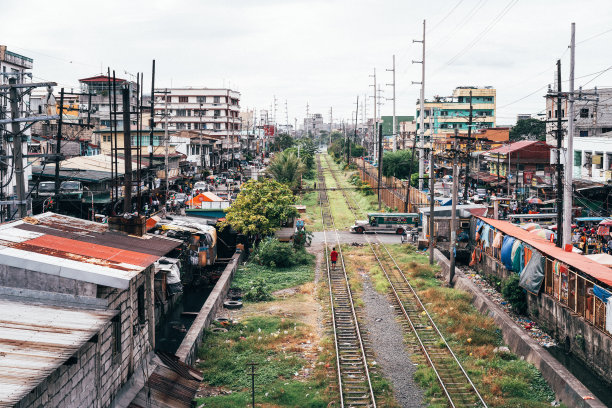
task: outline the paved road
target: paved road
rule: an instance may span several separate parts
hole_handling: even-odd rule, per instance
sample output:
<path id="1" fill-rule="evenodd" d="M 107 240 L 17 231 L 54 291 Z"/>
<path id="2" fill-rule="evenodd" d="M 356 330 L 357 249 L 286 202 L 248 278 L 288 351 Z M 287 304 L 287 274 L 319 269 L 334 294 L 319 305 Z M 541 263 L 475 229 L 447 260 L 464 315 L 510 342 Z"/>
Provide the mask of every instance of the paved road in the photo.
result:
<path id="1" fill-rule="evenodd" d="M 360 234 L 352 233 L 349 231 L 338 231 L 338 237 L 341 243 L 356 243 L 367 244 L 366 237 L 368 238 L 370 242 L 375 242 L 377 237 L 385 244 L 401 244 L 401 239 L 400 235 L 392 234 Z M 324 242 L 324 237 L 323 232 L 313 232 L 313 237 L 312 244 L 320 244 Z M 335 240 L 335 234 L 328 231 L 327 236 L 328 241 Z"/>

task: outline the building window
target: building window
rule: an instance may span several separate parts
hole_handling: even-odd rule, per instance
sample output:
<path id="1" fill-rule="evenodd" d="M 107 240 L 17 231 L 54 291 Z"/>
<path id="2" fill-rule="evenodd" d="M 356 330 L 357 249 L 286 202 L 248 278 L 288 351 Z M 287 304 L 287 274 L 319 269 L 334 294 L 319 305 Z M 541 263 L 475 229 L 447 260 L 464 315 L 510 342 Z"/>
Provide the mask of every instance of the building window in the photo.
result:
<path id="1" fill-rule="evenodd" d="M 206 96 L 198 96 L 197 98 L 197 102 L 200 103 L 206 103 Z"/>
<path id="2" fill-rule="evenodd" d="M 213 98 L 213 102 L 216 103 L 220 103 L 220 96 L 214 96 Z"/>
<path id="3" fill-rule="evenodd" d="M 187 123 L 187 129 L 190 130 L 191 130 L 191 123 Z"/>
<path id="4" fill-rule="evenodd" d="M 187 115 L 187 110 L 185 109 L 177 109 L 176 112 L 176 116 L 181 117 L 186 117 Z"/>
<path id="5" fill-rule="evenodd" d="M 220 110 L 214 110 L 214 117 L 219 117 L 220 115 Z"/>
<path id="6" fill-rule="evenodd" d="M 188 96 L 179 96 L 179 103 L 188 103 Z"/>
<path id="7" fill-rule="evenodd" d="M 536 171 L 544 171 L 545 169 L 545 165 L 543 164 L 536 164 Z"/>
<path id="8" fill-rule="evenodd" d="M 166 99 L 168 103 L 171 103 L 172 101 L 172 97 L 170 96 L 166 96 Z"/>
<path id="9" fill-rule="evenodd" d="M 441 111 L 440 114 L 442 116 L 448 116 L 448 111 Z"/>
<path id="10" fill-rule="evenodd" d="M 588 118 L 589 116 L 589 109 L 587 108 L 581 108 L 580 111 L 580 117 L 583 118 Z"/>
<path id="11" fill-rule="evenodd" d="M 137 295 L 137 303 L 138 319 L 138 323 L 140 324 L 144 324 L 146 320 L 145 307 L 145 291 L 144 284 L 138 288 Z"/>
<path id="12" fill-rule="evenodd" d="M 121 354 L 121 318 L 120 314 L 119 314 L 112 318 L 111 323 L 111 348 L 113 360 Z"/>
<path id="13" fill-rule="evenodd" d="M 579 133 L 579 137 L 588 137 L 588 130 L 581 130 Z"/>
<path id="14" fill-rule="evenodd" d="M 103 142 L 109 142 L 110 144 L 111 140 L 111 135 L 103 135 L 102 138 L 103 138 Z"/>
<path id="15" fill-rule="evenodd" d="M 214 129 L 217 130 L 221 130 L 221 124 L 219 123 L 215 123 L 214 125 Z"/>

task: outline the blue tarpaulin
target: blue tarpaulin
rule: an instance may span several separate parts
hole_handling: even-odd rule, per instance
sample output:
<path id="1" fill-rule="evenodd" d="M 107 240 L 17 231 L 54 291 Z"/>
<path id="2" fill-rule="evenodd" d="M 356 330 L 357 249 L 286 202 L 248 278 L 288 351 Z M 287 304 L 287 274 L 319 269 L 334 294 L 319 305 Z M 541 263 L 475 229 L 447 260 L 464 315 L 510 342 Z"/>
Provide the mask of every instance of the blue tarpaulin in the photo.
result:
<path id="1" fill-rule="evenodd" d="M 612 295 L 610 292 L 605 289 L 601 288 L 600 286 L 594 285 L 593 290 L 593 294 L 600 299 L 605 303 L 607 302 L 608 298 L 610 298 Z"/>
<path id="2" fill-rule="evenodd" d="M 506 235 L 503 240 L 501 251 L 501 260 L 505 267 L 509 270 L 513 270 L 512 253 L 512 248 L 516 238 Z"/>

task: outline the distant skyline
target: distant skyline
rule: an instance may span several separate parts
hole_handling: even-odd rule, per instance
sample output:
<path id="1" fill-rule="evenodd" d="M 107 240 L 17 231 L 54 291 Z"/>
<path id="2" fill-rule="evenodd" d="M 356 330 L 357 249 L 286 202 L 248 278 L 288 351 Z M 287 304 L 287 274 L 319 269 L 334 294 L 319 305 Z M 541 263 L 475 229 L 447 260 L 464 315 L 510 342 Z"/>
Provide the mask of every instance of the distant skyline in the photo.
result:
<path id="1" fill-rule="evenodd" d="M 415 1 L 275 0 L 218 2 L 206 1 L 109 1 L 103 4 L 76 0 L 50 2 L 36 1 L 26 2 L 5 2 L 1 7 L 3 17 L 0 29 L 0 42 L 11 50 L 34 59 L 34 80 L 49 80 L 67 88 L 78 87 L 78 79 L 104 73 L 109 66 L 121 77 L 129 79 L 137 72 L 145 72 L 145 92 L 149 93 L 151 60 L 157 59 L 156 86 L 230 87 L 242 93 L 242 109 L 270 109 L 275 94 L 277 98 L 277 122 L 285 123 L 285 100 L 289 109 L 289 124 L 302 123 L 308 102 L 311 113 L 321 113 L 327 123 L 331 105 L 336 119 L 350 120 L 358 94 L 361 107 L 367 97 L 368 117 L 373 115 L 372 74 L 375 67 L 384 98 L 391 98 L 391 76 L 392 54 L 396 55 L 397 115 L 414 115 L 419 86 L 421 65 L 411 62 L 421 60 L 421 44 L 412 41 L 421 39 L 423 19 L 427 19 L 426 98 L 450 95 L 456 86 L 494 86 L 497 90 L 497 125 L 514 124 L 517 114 L 536 114 L 544 111 L 546 87 L 553 82 L 556 60 L 561 57 L 563 78 L 568 79 L 570 24 L 576 21 L 576 88 L 612 85 L 612 56 L 606 52 L 612 39 L 612 2 L 603 0 L 582 1 L 528 0 L 493 1 L 481 0 L 442 0 L 424 3 Z M 392 102 L 386 100 L 381 114 L 391 116 Z"/>

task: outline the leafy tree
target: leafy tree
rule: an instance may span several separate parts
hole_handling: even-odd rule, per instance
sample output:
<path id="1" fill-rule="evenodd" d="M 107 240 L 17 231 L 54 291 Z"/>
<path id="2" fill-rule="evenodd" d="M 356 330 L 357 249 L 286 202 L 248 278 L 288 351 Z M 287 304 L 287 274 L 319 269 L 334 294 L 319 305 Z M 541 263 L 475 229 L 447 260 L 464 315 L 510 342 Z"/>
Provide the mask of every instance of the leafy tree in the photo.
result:
<path id="1" fill-rule="evenodd" d="M 529 118 L 531 119 L 526 119 L 518 120 L 516 125 L 511 129 L 509 137 L 510 141 L 526 140 L 530 137 L 535 137 L 537 140 L 544 141 L 546 140 L 546 123 L 538 119 Z"/>
<path id="2" fill-rule="evenodd" d="M 410 183 L 412 187 L 417 187 L 418 189 L 419 183 L 419 177 L 418 170 L 412 174 L 411 177 L 411 181 Z M 423 184 L 424 188 L 429 188 L 429 175 L 424 173 L 423 178 Z M 383 165 L 384 167 L 384 162 Z"/>
<path id="3" fill-rule="evenodd" d="M 274 178 L 278 182 L 287 184 L 290 188 L 295 188 L 299 185 L 301 177 L 306 170 L 306 167 L 301 159 L 298 159 L 294 149 L 290 149 L 276 154 L 266 170 L 267 174 Z"/>
<path id="4" fill-rule="evenodd" d="M 283 134 L 278 134 L 275 139 L 271 145 L 271 150 L 274 151 L 283 151 L 295 145 L 295 141 L 289 134 L 281 133 Z"/>
<path id="5" fill-rule="evenodd" d="M 221 224 L 221 229 L 230 226 L 239 233 L 249 236 L 265 236 L 273 234 L 287 220 L 298 215 L 297 210 L 293 205 L 296 199 L 287 185 L 268 179 L 251 180 L 244 184 L 236 200 L 226 212 L 225 220 Z"/>
<path id="6" fill-rule="evenodd" d="M 418 159 L 412 160 L 412 152 L 409 150 L 399 150 L 395 152 L 386 152 L 384 153 L 382 169 L 384 177 L 394 176 L 401 179 L 406 179 L 410 175 L 418 172 Z M 411 163 L 412 165 L 412 171 L 411 168 Z"/>

